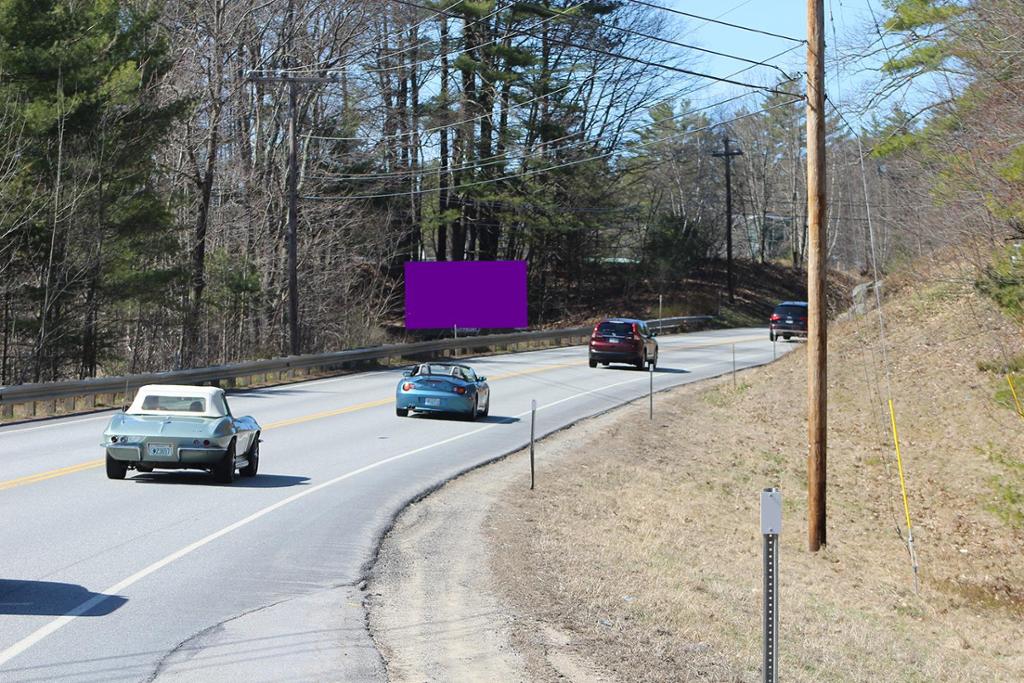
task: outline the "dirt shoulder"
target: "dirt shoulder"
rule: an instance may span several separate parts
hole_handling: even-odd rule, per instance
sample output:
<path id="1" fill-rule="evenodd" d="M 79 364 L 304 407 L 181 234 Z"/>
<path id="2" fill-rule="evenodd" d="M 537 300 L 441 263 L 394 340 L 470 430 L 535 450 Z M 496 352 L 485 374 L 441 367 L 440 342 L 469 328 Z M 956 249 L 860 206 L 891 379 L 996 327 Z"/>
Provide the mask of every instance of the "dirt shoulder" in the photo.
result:
<path id="1" fill-rule="evenodd" d="M 985 361 L 1024 351 L 1022 334 L 965 283 L 942 281 L 906 290 L 886 308 L 890 380 L 882 370 L 877 321 L 870 317 L 836 323 L 830 335 L 829 546 L 819 554 L 806 553 L 805 356 L 802 350 L 747 374 L 738 389 L 718 381 L 663 393 L 652 425 L 642 405 L 628 406 L 543 441 L 538 490 L 528 492 L 527 468 L 518 456 L 460 479 L 408 511 L 386 542 L 371 587 L 371 625 L 396 680 L 553 680 L 561 673 L 572 680 L 666 681 L 673 680 L 755 681 L 759 679 L 761 586 L 758 493 L 763 486 L 779 486 L 785 498 L 781 558 L 780 672 L 789 681 L 960 680 L 1024 681 L 1024 533 L 1024 422 L 999 402 L 1001 377 L 978 369 Z M 885 399 L 890 382 L 895 400 L 920 570 L 920 592 L 915 594 Z M 506 666 L 493 676 L 468 669 L 416 669 L 424 659 L 451 667 L 445 638 L 462 638 L 455 657 L 494 658 Z M 434 522 L 417 546 L 404 540 L 410 529 L 425 528 Z M 578 672 L 558 668 L 551 655 L 567 654 Z M 454 616 L 438 601 L 464 603 Z M 403 625 L 419 632 L 419 639 L 402 634 Z M 425 642 L 409 656 L 409 643 Z"/>
<path id="2" fill-rule="evenodd" d="M 585 648 L 570 635 L 509 605 L 499 582 L 506 572 L 498 566 L 506 552 L 514 553 L 519 541 L 510 538 L 511 548 L 495 548 L 491 515 L 502 500 L 517 500 L 529 495 L 528 454 L 524 451 L 460 477 L 403 511 L 383 542 L 367 586 L 370 631 L 387 664 L 388 678 L 393 681 L 564 681 L 599 682 L 616 680 L 588 659 Z M 551 462 L 574 452 L 576 441 L 619 419 L 613 412 L 552 435 L 543 442 L 544 455 L 536 470 L 541 481 L 552 468 Z"/>

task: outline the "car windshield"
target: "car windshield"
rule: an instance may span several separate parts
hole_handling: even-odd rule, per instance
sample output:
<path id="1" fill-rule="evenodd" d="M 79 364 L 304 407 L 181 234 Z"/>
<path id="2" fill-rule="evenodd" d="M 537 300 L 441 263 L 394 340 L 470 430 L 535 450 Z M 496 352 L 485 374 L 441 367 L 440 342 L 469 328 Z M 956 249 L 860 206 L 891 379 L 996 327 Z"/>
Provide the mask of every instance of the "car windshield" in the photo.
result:
<path id="1" fill-rule="evenodd" d="M 183 412 L 206 413 L 206 401 L 205 397 L 181 396 L 171 396 L 152 394 L 144 398 L 141 409 L 147 412 Z"/>
<path id="2" fill-rule="evenodd" d="M 598 327 L 597 334 L 608 336 L 628 336 L 632 334 L 633 328 L 632 323 L 622 322 L 618 322 L 604 321 Z"/>
<path id="3" fill-rule="evenodd" d="M 460 368 L 456 366 L 435 364 L 425 364 L 418 367 L 414 375 L 434 375 L 453 376 L 461 378 L 463 374 Z"/>
<path id="4" fill-rule="evenodd" d="M 777 306 L 774 312 L 780 316 L 803 317 L 807 317 L 807 310 L 805 307 L 797 306 Z"/>

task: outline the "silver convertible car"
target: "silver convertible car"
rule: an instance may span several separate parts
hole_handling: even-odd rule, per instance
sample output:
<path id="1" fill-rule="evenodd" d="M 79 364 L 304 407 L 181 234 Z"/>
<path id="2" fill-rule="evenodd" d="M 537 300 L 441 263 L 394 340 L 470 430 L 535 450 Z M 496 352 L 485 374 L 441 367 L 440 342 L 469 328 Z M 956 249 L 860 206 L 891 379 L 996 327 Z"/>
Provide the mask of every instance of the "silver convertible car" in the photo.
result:
<path id="1" fill-rule="evenodd" d="M 396 414 L 400 417 L 406 417 L 410 411 L 460 414 L 470 421 L 489 414 L 490 392 L 485 377 L 479 376 L 467 365 L 448 363 L 424 363 L 409 371 L 405 371 L 396 388 Z"/>
<path id="2" fill-rule="evenodd" d="M 114 416 L 104 432 L 102 446 L 106 452 L 106 474 L 110 479 L 124 479 L 129 468 L 144 473 L 157 469 L 201 469 L 210 471 L 220 483 L 232 483 L 237 469 L 243 476 L 254 477 L 257 473 L 259 461 L 260 425 L 251 417 L 236 417 L 231 414 L 224 391 L 213 387 L 166 385 L 148 385 L 140 388 L 130 407 Z"/>

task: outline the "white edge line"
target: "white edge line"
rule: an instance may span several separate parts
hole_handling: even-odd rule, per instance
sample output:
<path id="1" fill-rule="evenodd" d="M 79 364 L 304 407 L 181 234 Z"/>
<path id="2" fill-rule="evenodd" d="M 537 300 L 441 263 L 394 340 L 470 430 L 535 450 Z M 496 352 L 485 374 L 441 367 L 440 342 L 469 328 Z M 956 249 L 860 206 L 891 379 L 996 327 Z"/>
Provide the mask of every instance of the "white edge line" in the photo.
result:
<path id="1" fill-rule="evenodd" d="M 94 607 L 153 573 L 200 548 L 280 508 L 323 489 L 382 466 L 424 451 L 453 442 L 501 425 L 501 423 L 494 423 L 375 462 L 304 490 L 264 508 L 230 525 L 210 534 L 147 566 L 134 574 L 111 586 L 57 618 L 0 652 L 0 667 Z M 579 393 L 539 406 L 538 411 L 578 398 L 632 382 L 647 380 L 646 373 L 639 376 Z M 525 411 L 514 416 L 518 418 L 528 415 L 531 411 Z M 704 365 L 713 365 L 717 362 Z"/>

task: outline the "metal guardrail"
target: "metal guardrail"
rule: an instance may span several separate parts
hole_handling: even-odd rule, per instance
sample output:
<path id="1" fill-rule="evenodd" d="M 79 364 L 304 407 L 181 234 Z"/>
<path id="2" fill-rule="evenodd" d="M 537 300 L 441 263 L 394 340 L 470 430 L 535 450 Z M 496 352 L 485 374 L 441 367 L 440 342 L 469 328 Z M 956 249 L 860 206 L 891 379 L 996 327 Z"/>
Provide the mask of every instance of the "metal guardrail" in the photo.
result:
<path id="1" fill-rule="evenodd" d="M 555 340 L 559 344 L 579 338 L 580 344 L 591 334 L 592 326 L 584 327 L 520 332 L 387 345 L 325 353 L 283 357 L 185 370 L 8 386 L 0 387 L 0 405 L 3 417 L 12 418 L 15 404 L 32 404 L 31 416 L 36 414 L 35 402 L 55 402 L 59 399 L 72 399 L 71 411 L 75 410 L 74 399 L 84 398 L 87 410 L 95 407 L 95 397 L 107 395 L 111 398 L 107 405 L 113 405 L 118 394 L 127 395 L 147 384 L 226 384 L 228 389 L 234 387 L 238 379 L 263 376 L 264 381 L 275 374 L 278 381 L 286 377 L 305 376 L 313 369 L 346 369 L 357 363 L 374 360 L 422 356 L 450 350 L 468 349 L 472 354 L 499 347 Z M 687 325 L 711 321 L 715 316 L 685 316 L 645 321 L 656 332 L 677 330 Z"/>

